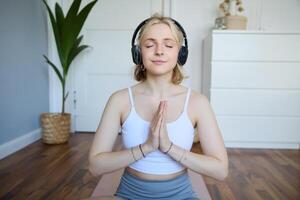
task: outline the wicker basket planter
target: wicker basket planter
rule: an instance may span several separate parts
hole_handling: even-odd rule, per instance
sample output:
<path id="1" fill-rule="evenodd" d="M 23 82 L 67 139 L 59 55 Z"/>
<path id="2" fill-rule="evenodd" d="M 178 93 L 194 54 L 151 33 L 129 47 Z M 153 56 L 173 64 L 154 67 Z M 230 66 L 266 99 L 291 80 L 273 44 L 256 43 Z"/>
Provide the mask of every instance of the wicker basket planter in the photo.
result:
<path id="1" fill-rule="evenodd" d="M 59 113 L 42 113 L 41 116 L 42 138 L 43 142 L 47 144 L 59 144 L 68 142 L 68 140 L 70 136 L 71 114 L 69 113 L 63 113 L 65 114 Z"/>

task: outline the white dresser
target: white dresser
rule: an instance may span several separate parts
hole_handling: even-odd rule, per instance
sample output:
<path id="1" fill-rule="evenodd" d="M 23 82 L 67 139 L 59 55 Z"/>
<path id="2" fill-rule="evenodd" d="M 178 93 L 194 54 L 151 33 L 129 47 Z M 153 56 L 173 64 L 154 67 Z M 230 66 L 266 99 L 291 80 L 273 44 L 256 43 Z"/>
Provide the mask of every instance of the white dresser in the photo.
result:
<path id="1" fill-rule="evenodd" d="M 225 143 L 227 147 L 264 148 L 300 148 L 300 33 L 267 32 L 257 31 L 248 31 L 214 30 L 204 41 L 204 53 L 202 77 L 202 92 L 209 98 L 216 115 Z"/>

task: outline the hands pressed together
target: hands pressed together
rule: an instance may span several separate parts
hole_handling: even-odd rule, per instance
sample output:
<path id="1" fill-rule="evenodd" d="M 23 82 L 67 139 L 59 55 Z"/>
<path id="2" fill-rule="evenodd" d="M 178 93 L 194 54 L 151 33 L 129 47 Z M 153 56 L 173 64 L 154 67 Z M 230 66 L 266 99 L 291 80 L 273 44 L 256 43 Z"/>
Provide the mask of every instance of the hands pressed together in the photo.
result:
<path id="1" fill-rule="evenodd" d="M 168 136 L 167 128 L 166 123 L 166 119 L 167 101 L 161 101 L 159 105 L 158 109 L 154 116 L 152 121 L 151 121 L 149 133 L 148 138 L 146 142 L 146 146 L 147 145 L 154 150 L 158 149 L 163 152 L 167 152 L 170 148 L 172 144 Z"/>

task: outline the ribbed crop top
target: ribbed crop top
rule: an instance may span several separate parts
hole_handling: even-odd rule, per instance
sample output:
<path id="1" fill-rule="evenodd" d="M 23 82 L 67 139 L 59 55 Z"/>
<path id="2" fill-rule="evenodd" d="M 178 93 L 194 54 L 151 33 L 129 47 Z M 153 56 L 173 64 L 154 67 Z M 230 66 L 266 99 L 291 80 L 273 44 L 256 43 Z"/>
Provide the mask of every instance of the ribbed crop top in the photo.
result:
<path id="1" fill-rule="evenodd" d="M 130 148 L 138 145 L 143 143 L 147 140 L 150 126 L 150 122 L 143 119 L 139 116 L 135 109 L 132 92 L 130 86 L 128 89 L 131 105 L 131 109 L 129 114 L 127 118 L 122 125 L 121 129 L 122 135 L 123 144 L 125 148 Z M 158 150 L 157 150 L 150 153 L 143 158 L 129 165 L 129 167 L 141 172 L 151 174 L 170 174 L 175 173 L 180 171 L 185 168 L 179 163 L 174 160 L 168 155 L 164 154 Z M 190 94 L 190 89 L 189 87 L 186 97 L 183 110 L 178 118 L 174 121 L 166 124 L 169 138 L 174 144 L 178 146 L 187 150 L 190 150 L 192 146 L 194 137 L 194 128 L 188 116 L 187 109 L 188 102 Z"/>

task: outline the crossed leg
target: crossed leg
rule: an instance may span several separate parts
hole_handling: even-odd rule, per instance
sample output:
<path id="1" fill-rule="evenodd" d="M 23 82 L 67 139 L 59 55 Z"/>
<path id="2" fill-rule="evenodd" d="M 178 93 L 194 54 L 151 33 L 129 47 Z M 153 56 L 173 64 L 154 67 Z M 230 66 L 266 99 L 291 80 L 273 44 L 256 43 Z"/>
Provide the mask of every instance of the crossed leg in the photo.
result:
<path id="1" fill-rule="evenodd" d="M 121 198 L 114 196 L 99 196 L 97 197 L 93 197 L 86 199 L 83 200 L 123 200 Z"/>

